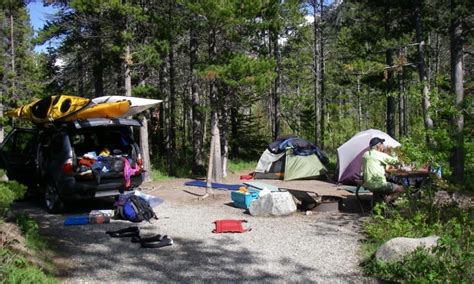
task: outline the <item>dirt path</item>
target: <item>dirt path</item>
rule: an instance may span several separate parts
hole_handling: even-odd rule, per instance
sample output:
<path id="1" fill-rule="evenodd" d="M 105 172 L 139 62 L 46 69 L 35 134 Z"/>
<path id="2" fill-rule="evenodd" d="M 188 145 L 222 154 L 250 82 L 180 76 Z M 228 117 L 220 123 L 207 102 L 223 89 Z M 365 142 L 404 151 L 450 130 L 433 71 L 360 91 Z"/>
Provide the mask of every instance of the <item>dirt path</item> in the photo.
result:
<path id="1" fill-rule="evenodd" d="M 317 213 L 309 215 L 299 212 L 291 216 L 274 218 L 253 217 L 232 206 L 229 191 L 215 190 L 214 196 L 205 200 L 197 200 L 196 196 L 205 193 L 203 188 L 184 186 L 184 179 L 144 184 L 145 192 L 159 196 L 166 201 L 155 209 L 160 220 L 139 224 L 142 235 L 166 234 L 173 238 L 174 246 L 157 249 L 143 249 L 126 239 L 110 238 L 104 231 L 118 229 L 134 225 L 130 222 L 115 220 L 108 224 L 63 227 L 64 218 L 69 215 L 88 212 L 92 209 L 102 209 L 108 207 L 110 203 L 96 202 L 76 205 L 67 215 L 48 215 L 38 204 L 23 202 L 16 205 L 16 209 L 25 211 L 39 221 L 41 234 L 45 235 L 58 255 L 56 261 L 62 265 L 60 279 L 64 282 L 207 282 L 277 281 L 282 282 L 325 282 L 338 283 L 370 281 L 362 276 L 358 265 L 360 260 L 358 253 L 361 221 L 359 214 Z M 213 221 L 219 219 L 247 219 L 252 231 L 241 234 L 213 234 Z"/>

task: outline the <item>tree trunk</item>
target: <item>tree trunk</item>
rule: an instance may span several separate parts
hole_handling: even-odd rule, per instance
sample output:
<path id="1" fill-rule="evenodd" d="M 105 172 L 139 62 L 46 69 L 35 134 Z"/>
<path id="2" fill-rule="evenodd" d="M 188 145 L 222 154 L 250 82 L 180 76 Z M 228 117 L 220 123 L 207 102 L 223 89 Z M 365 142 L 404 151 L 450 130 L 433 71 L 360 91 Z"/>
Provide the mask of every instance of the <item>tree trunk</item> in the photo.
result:
<path id="1" fill-rule="evenodd" d="M 0 143 L 2 143 L 4 139 L 4 129 L 3 122 L 2 124 L 0 120 Z M 3 118 L 3 114 L 4 106 L 2 102 L 0 100 L 0 118 Z M 0 89 L 0 97 L 2 97 L 2 92 Z"/>
<path id="2" fill-rule="evenodd" d="M 405 87 L 404 78 L 403 67 L 400 73 L 398 78 L 399 88 L 399 136 L 401 137 L 405 137 L 406 135 L 405 131 L 406 127 L 405 125 L 406 123 L 405 117 L 406 119 L 405 92 Z"/>
<path id="3" fill-rule="evenodd" d="M 418 45 L 418 67 L 419 79 L 422 85 L 422 107 L 424 124 L 426 132 L 426 140 L 429 146 L 433 146 L 434 142 L 427 131 L 433 129 L 433 122 L 430 116 L 429 111 L 431 103 L 430 98 L 429 84 L 427 76 L 425 63 L 424 42 L 424 38 L 423 29 L 421 21 L 421 0 L 417 0 L 415 4 L 415 23 L 416 37 Z"/>
<path id="4" fill-rule="evenodd" d="M 200 102 L 201 104 L 200 90 L 196 74 L 195 68 L 198 58 L 197 54 L 198 48 L 198 43 L 196 27 L 193 24 L 190 29 L 190 61 L 191 83 L 192 124 L 192 147 L 193 151 L 192 168 L 193 175 L 199 175 L 204 173 L 203 137 L 203 115 L 202 117 Z"/>
<path id="5" fill-rule="evenodd" d="M 319 43 L 320 39 L 319 34 L 319 21 L 317 12 L 318 8 L 317 0 L 313 0 L 312 4 L 313 8 L 313 15 L 314 19 L 313 24 L 313 34 L 314 38 L 313 47 L 313 72 L 314 94 L 315 120 L 315 144 L 319 146 L 321 143 L 321 108 L 320 85 L 320 63 Z"/>
<path id="6" fill-rule="evenodd" d="M 451 164 L 453 181 L 458 184 L 464 184 L 464 137 L 463 133 L 464 129 L 464 122 L 463 109 L 464 99 L 463 76 L 463 58 L 462 23 L 460 17 L 454 17 L 451 21 L 450 31 L 451 69 L 451 89 L 455 97 L 455 106 L 456 112 L 453 117 L 452 123 L 453 135 L 455 145 L 452 150 L 452 157 Z M 451 5 L 451 9 L 454 16 L 455 4 L 452 0 Z"/>
<path id="7" fill-rule="evenodd" d="M 131 60 L 130 47 L 131 46 L 127 45 L 125 51 L 124 61 L 125 69 L 125 76 L 124 74 L 125 83 L 124 81 L 125 87 L 125 96 L 127 96 L 131 97 L 132 95 L 131 73 L 131 69 L 130 67 L 132 62 Z"/>
<path id="8" fill-rule="evenodd" d="M 164 60 L 160 67 L 160 90 L 164 97 L 162 112 L 163 120 L 162 118 L 163 124 L 162 128 L 163 134 L 164 145 L 166 156 L 167 174 L 172 176 L 174 171 L 173 164 L 173 160 L 174 158 L 171 154 L 171 141 L 169 133 L 171 124 L 170 117 L 170 99 L 169 76 L 168 61 Z M 162 56 L 165 58 L 165 55 Z"/>
<path id="9" fill-rule="evenodd" d="M 232 96 L 233 98 L 235 94 L 230 90 L 226 90 L 224 95 L 222 107 L 221 120 L 222 131 L 221 134 L 222 154 L 221 152 L 222 158 L 222 169 L 224 179 L 227 175 L 228 160 L 229 152 L 229 124 L 230 100 Z"/>
<path id="10" fill-rule="evenodd" d="M 93 52 L 94 60 L 93 64 L 94 92 L 95 97 L 99 97 L 104 95 L 103 76 L 104 68 L 102 48 L 102 39 L 101 41 L 102 36 L 100 32 L 100 28 L 96 27 L 94 30 L 94 43 Z"/>
<path id="11" fill-rule="evenodd" d="M 78 61 L 77 72 L 79 77 L 77 81 L 77 85 L 78 93 L 82 95 L 83 94 L 85 94 L 84 87 L 85 78 L 84 65 L 82 54 L 81 52 L 77 52 L 76 57 L 77 55 L 77 63 Z"/>
<path id="12" fill-rule="evenodd" d="M 104 69 L 105 65 L 103 61 L 102 41 L 103 33 L 99 22 L 94 22 L 92 28 L 92 34 L 93 42 L 92 51 L 93 55 L 92 72 L 94 83 L 94 96 L 99 97 L 104 95 Z"/>
<path id="13" fill-rule="evenodd" d="M 320 122 L 320 144 L 316 144 L 322 149 L 324 149 L 324 140 L 326 107 L 325 88 L 325 66 L 324 43 L 324 33 L 323 29 L 324 19 L 323 20 L 324 12 L 324 1 L 320 0 L 320 14 L 321 20 L 319 26 L 319 31 L 320 53 L 319 59 L 320 67 L 320 89 L 321 87 L 320 93 L 321 101 L 320 99 L 321 106 L 320 111 L 321 109 Z"/>
<path id="14" fill-rule="evenodd" d="M 170 48 L 168 56 L 169 56 L 169 86 L 170 90 L 169 95 L 169 109 L 168 113 L 169 121 L 169 129 L 168 133 L 170 145 L 169 152 L 170 157 L 169 162 L 169 175 L 173 176 L 175 174 L 174 167 L 174 162 L 176 158 L 176 125 L 175 111 L 176 99 L 175 78 L 175 74 L 174 49 L 174 44 L 171 40 L 169 43 L 169 48 Z"/>
<path id="15" fill-rule="evenodd" d="M 16 92 L 15 88 L 16 72 L 16 64 L 15 62 L 16 58 L 15 51 L 15 47 L 14 40 L 15 42 L 14 33 L 14 22 L 13 13 L 11 10 L 10 17 L 10 38 L 11 58 L 11 71 L 14 75 L 14 76 L 11 81 L 12 92 L 13 91 L 14 92 L 13 94 L 14 96 Z"/>
<path id="16" fill-rule="evenodd" d="M 231 135 L 233 143 L 231 147 L 232 153 L 231 152 L 232 157 L 238 157 L 240 154 L 240 148 L 237 142 L 236 144 L 235 142 L 238 141 L 239 130 L 238 132 L 239 125 L 239 121 L 238 116 L 239 109 L 232 105 L 231 110 L 231 118 L 230 116 L 231 124 Z"/>
<path id="17" fill-rule="evenodd" d="M 222 163 L 221 156 L 220 133 L 219 128 L 218 105 L 218 92 L 217 83 L 215 78 L 212 78 L 210 84 L 210 94 L 211 116 L 211 138 L 210 161 L 208 173 L 208 182 L 222 182 Z M 217 57 L 216 36 L 216 30 L 212 27 L 209 36 L 209 60 L 211 64 L 215 63 Z"/>
<path id="18" fill-rule="evenodd" d="M 356 96 L 357 100 L 357 111 L 358 131 L 361 131 L 362 129 L 362 108 L 361 95 L 360 84 L 361 86 L 360 79 L 360 74 L 358 73 L 356 74 L 357 84 Z"/>
<path id="19" fill-rule="evenodd" d="M 273 138 L 276 139 L 280 134 L 280 103 L 281 81 L 281 57 L 278 40 L 278 31 L 272 29 L 271 34 L 273 49 L 273 55 L 276 62 L 275 70 L 276 76 L 272 90 L 273 95 L 274 111 L 274 129 Z"/>
<path id="20" fill-rule="evenodd" d="M 143 166 L 145 170 L 144 176 L 144 180 L 147 181 L 151 181 L 150 173 L 151 167 L 149 151 L 148 127 L 148 121 L 144 115 L 141 121 L 142 125 L 140 129 L 140 144 L 142 152 L 143 158 Z"/>
<path id="21" fill-rule="evenodd" d="M 365 127 L 363 128 L 368 129 L 369 127 L 369 110 L 366 106 L 364 113 L 364 119 Z M 367 92 L 365 102 L 363 100 L 363 104 L 367 105 L 371 94 L 370 91 L 372 90 L 369 88 L 368 87 Z"/>
<path id="22" fill-rule="evenodd" d="M 399 136 L 401 137 L 405 137 L 406 135 L 406 131 L 405 133 L 407 121 L 406 120 L 406 104 L 405 96 L 406 98 L 405 89 L 405 75 L 404 68 L 403 66 L 399 66 L 400 70 L 399 70 L 397 78 L 398 80 L 398 86 L 399 94 L 398 99 L 399 99 L 398 103 L 399 109 L 398 107 L 399 129 Z M 400 47 L 398 57 L 400 58 L 404 58 L 405 56 L 405 49 Z"/>
<path id="23" fill-rule="evenodd" d="M 387 49 L 386 54 L 386 63 L 388 66 L 386 70 L 387 72 L 386 85 L 387 107 L 387 120 L 386 122 L 387 132 L 391 137 L 395 138 L 395 129 L 396 124 L 395 120 L 396 110 L 396 103 L 395 98 L 392 94 L 393 90 L 394 73 L 393 68 L 393 49 Z"/>
<path id="24" fill-rule="evenodd" d="M 433 82 L 436 82 L 436 79 L 439 73 L 439 68 L 441 57 L 441 45 L 440 36 L 438 32 L 436 35 L 436 40 L 435 59 L 435 65 L 434 69 Z"/>

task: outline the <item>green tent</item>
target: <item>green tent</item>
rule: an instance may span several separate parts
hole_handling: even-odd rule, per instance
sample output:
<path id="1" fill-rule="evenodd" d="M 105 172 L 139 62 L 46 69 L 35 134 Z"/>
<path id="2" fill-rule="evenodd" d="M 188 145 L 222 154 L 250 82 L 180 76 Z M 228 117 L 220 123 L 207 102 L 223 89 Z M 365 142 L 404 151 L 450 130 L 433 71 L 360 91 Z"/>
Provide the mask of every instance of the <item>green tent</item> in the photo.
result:
<path id="1" fill-rule="evenodd" d="M 255 179 L 282 179 L 286 180 L 305 179 L 314 179 L 326 175 L 327 170 L 316 154 L 307 155 L 305 156 L 293 154 L 293 149 L 286 149 L 286 151 L 280 154 L 272 154 L 267 148 L 262 155 L 255 171 Z"/>
<path id="2" fill-rule="evenodd" d="M 307 179 L 316 178 L 327 173 L 327 169 L 325 167 L 319 159 L 315 154 L 306 156 L 302 156 L 294 155 L 292 150 L 288 149 L 286 152 L 286 162 L 284 176 L 284 180 Z"/>

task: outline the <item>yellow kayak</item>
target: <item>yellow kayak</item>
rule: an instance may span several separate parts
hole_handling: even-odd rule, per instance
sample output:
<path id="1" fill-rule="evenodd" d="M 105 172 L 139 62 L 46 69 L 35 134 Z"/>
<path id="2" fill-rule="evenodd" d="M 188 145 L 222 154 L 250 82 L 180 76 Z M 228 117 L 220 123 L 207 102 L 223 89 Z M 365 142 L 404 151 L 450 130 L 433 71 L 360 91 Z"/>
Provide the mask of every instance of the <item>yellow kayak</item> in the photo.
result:
<path id="1" fill-rule="evenodd" d="M 27 119 L 31 119 L 31 108 L 37 101 L 37 100 L 33 102 L 28 104 L 6 112 L 5 113 L 6 116 L 20 118 Z"/>
<path id="2" fill-rule="evenodd" d="M 61 95 L 51 96 L 33 102 L 13 110 L 6 113 L 6 115 L 13 117 L 17 117 L 30 120 L 34 123 L 39 124 L 56 121 L 75 113 L 83 109 L 90 104 L 91 100 L 89 99 L 75 96 Z"/>
<path id="3" fill-rule="evenodd" d="M 105 103 L 101 103 L 94 105 L 92 105 L 84 109 L 73 114 L 63 118 L 62 121 L 72 121 L 81 119 L 96 118 L 117 118 L 121 117 L 129 111 L 130 105 L 130 101 L 120 101 L 118 102 Z"/>

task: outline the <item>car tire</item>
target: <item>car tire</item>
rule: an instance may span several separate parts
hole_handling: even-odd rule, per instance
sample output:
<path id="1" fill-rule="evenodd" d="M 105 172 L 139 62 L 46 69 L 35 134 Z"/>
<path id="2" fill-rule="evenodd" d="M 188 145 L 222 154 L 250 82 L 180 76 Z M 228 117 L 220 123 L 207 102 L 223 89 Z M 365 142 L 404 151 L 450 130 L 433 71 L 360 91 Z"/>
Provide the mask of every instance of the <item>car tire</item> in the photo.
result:
<path id="1" fill-rule="evenodd" d="M 45 204 L 46 208 L 49 213 L 59 213 L 63 211 L 64 209 L 64 203 L 54 182 L 55 181 L 50 181 L 46 184 L 45 189 L 44 196 Z"/>

